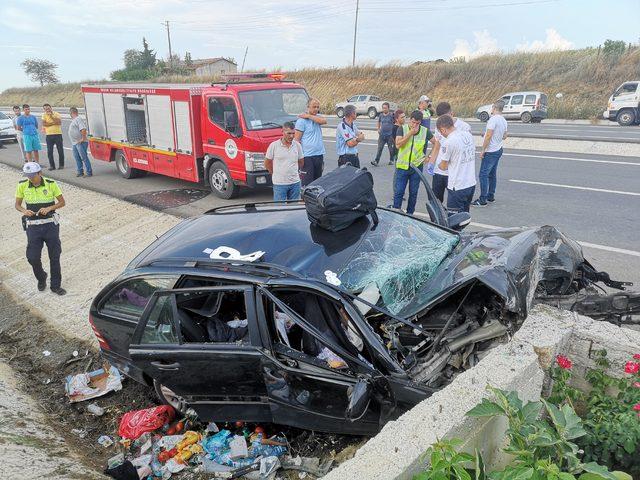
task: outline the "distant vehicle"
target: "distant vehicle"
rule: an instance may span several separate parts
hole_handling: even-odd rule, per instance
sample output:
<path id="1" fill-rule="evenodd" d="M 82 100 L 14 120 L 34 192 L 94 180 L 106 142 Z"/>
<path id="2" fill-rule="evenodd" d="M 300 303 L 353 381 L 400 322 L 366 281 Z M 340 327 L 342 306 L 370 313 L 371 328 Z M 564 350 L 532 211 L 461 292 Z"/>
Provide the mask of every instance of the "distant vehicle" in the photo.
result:
<path id="1" fill-rule="evenodd" d="M 640 124 L 640 80 L 630 81 L 625 82 L 617 88 L 609 98 L 607 110 L 604 110 L 603 117 L 611 121 L 616 121 L 623 126 L 628 126 L 636 124 Z"/>
<path id="2" fill-rule="evenodd" d="M 372 119 L 376 118 L 382 110 L 382 104 L 386 102 L 390 104 L 390 110 L 394 111 L 398 108 L 398 104 L 384 100 L 379 97 L 372 95 L 356 95 L 343 102 L 336 104 L 336 115 L 341 119 L 344 115 L 344 107 L 349 104 L 354 105 L 356 108 L 357 115 L 366 115 Z"/>
<path id="3" fill-rule="evenodd" d="M 541 92 L 535 91 L 526 91 L 522 92 L 516 92 L 505 94 L 500 99 L 506 103 L 503 112 L 504 119 L 519 119 L 524 123 L 540 123 L 543 119 L 547 117 L 547 95 Z M 492 104 L 480 106 L 476 112 L 476 116 L 480 121 L 487 122 L 491 114 Z"/>
<path id="4" fill-rule="evenodd" d="M 12 141 L 15 142 L 17 141 L 17 136 L 16 131 L 14 127 L 12 118 L 5 114 L 0 111 L 0 142 Z"/>
<path id="5" fill-rule="evenodd" d="M 134 178 L 149 172 L 207 185 L 217 197 L 228 199 L 237 195 L 241 187 L 271 186 L 271 176 L 264 166 L 265 153 L 269 144 L 282 136 L 281 126 L 288 121 L 295 121 L 300 113 L 304 112 L 309 96 L 301 85 L 283 79 L 283 73 L 230 74 L 225 82 L 213 84 L 142 84 L 138 83 L 91 85 L 82 85 L 89 131 L 89 142 L 92 155 L 96 159 L 115 163 L 118 170 L 125 179 Z"/>

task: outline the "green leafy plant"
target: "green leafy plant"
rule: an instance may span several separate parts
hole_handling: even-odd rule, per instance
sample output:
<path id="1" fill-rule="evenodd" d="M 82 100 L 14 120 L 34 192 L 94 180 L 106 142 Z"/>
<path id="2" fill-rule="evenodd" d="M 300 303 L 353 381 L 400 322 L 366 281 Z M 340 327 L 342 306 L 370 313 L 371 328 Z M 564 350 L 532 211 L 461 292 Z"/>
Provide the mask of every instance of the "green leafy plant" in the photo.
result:
<path id="1" fill-rule="evenodd" d="M 551 369 L 550 375 L 553 381 L 553 386 L 552 391 L 548 399 L 549 402 L 558 405 L 566 403 L 570 405 L 575 411 L 575 406 L 576 402 L 584 399 L 584 394 L 579 390 L 573 387 L 569 384 L 572 374 L 572 363 L 570 359 L 562 355 L 556 355 L 556 363 Z"/>
<path id="2" fill-rule="evenodd" d="M 610 468 L 624 469 L 636 477 L 640 476 L 640 396 L 640 354 L 634 355 L 632 360 L 626 363 L 624 377 L 618 380 L 604 373 L 611 366 L 605 351 L 598 351 L 595 358 L 596 368 L 589 371 L 586 375 L 586 379 L 592 387 L 588 397 L 586 411 L 584 415 L 584 426 L 586 434 L 578 443 L 584 451 L 584 459 L 588 461 L 597 461 L 606 465 Z"/>
<path id="3" fill-rule="evenodd" d="M 474 480 L 484 480 L 484 464 L 481 456 L 478 452 L 474 455 L 458 451 L 458 447 L 462 446 L 462 441 L 458 439 L 453 439 L 449 440 L 440 440 L 430 446 L 425 455 L 429 460 L 430 465 L 428 469 L 413 477 L 413 480 L 472 480 L 472 476 L 464 466 L 473 463 L 475 467 L 474 472 Z"/>
<path id="4" fill-rule="evenodd" d="M 581 420 L 570 405 L 566 404 L 559 406 L 554 405 L 547 401 L 523 403 L 516 392 L 507 392 L 488 386 L 493 394 L 493 400 L 483 399 L 481 403 L 466 413 L 473 417 L 507 417 L 508 427 L 506 433 L 509 442 L 504 451 L 514 456 L 513 462 L 503 470 L 489 474 L 489 478 L 496 480 L 534 480 L 552 478 L 558 480 L 570 480 L 582 472 L 592 473 L 608 480 L 616 480 L 615 476 L 610 473 L 607 468 L 594 462 L 583 463 L 578 456 L 579 447 L 572 441 L 586 434 Z M 546 413 L 547 419 L 540 418 L 543 411 Z"/>

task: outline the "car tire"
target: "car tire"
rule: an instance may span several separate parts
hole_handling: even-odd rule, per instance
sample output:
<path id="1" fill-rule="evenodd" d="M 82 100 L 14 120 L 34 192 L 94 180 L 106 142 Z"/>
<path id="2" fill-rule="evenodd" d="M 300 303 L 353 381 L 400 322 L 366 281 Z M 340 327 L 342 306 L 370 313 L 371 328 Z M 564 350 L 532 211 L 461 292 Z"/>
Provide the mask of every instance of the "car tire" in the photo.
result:
<path id="1" fill-rule="evenodd" d="M 160 401 L 164 404 L 172 406 L 176 411 L 184 415 L 188 407 L 186 402 L 183 398 L 176 394 L 167 387 L 164 386 L 158 382 L 154 378 L 153 383 L 155 392 Z"/>
<path id="2" fill-rule="evenodd" d="M 132 168 L 129 164 L 125 154 L 123 150 L 117 150 L 115 153 L 115 159 L 116 167 L 121 176 L 126 179 L 130 179 L 135 178 L 140 176 L 140 170 Z"/>
<path id="3" fill-rule="evenodd" d="M 374 119 L 377 117 L 378 113 L 375 107 L 370 107 L 368 110 L 367 114 L 370 119 Z"/>
<path id="4" fill-rule="evenodd" d="M 336 109 L 336 114 L 339 118 L 343 118 L 344 116 L 344 108 L 340 107 Z"/>
<path id="5" fill-rule="evenodd" d="M 636 119 L 633 110 L 627 109 L 620 111 L 617 115 L 616 120 L 620 126 L 630 126 L 635 124 Z"/>
<path id="6" fill-rule="evenodd" d="M 485 112 L 481 112 L 479 116 L 479 120 L 483 122 L 487 122 L 488 121 L 490 116 L 489 113 Z"/>
<path id="7" fill-rule="evenodd" d="M 521 121 L 524 123 L 531 123 L 532 119 L 532 116 L 530 112 L 525 112 L 521 114 Z"/>
<path id="8" fill-rule="evenodd" d="M 212 193 L 220 198 L 227 199 L 235 198 L 239 191 L 239 187 L 235 184 L 227 167 L 222 161 L 215 161 L 209 169 L 208 175 L 209 183 Z"/>

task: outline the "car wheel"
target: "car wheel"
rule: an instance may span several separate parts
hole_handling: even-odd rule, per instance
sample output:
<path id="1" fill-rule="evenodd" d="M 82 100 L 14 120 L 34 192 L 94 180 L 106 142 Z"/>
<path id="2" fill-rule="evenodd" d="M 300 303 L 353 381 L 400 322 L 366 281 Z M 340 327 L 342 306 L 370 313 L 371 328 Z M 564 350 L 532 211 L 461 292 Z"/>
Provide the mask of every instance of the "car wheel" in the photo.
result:
<path id="1" fill-rule="evenodd" d="M 377 117 L 378 113 L 375 107 L 370 107 L 368 110 L 368 116 L 370 119 L 374 119 Z"/>
<path id="2" fill-rule="evenodd" d="M 123 150 L 118 150 L 115 154 L 115 160 L 116 166 L 118 170 L 123 178 L 128 179 L 135 178 L 139 176 L 139 170 L 131 168 L 125 155 Z"/>
<path id="3" fill-rule="evenodd" d="M 629 126 L 634 124 L 636 119 L 635 116 L 634 112 L 631 110 L 623 110 L 617 114 L 616 121 L 622 126 Z"/>
<path id="4" fill-rule="evenodd" d="M 339 118 L 343 118 L 344 116 L 344 108 L 340 107 L 336 109 L 336 114 Z"/>
<path id="5" fill-rule="evenodd" d="M 230 199 L 238 195 L 239 187 L 234 182 L 226 165 L 220 161 L 215 161 L 209 170 L 209 182 L 212 192 L 217 196 L 224 199 Z"/>
<path id="6" fill-rule="evenodd" d="M 170 389 L 168 387 L 164 386 L 155 380 L 153 380 L 154 389 L 160 401 L 165 404 L 171 406 L 178 412 L 184 414 L 188 408 L 186 402 L 183 398 L 176 394 Z"/>
<path id="7" fill-rule="evenodd" d="M 483 122 L 487 122 L 489 118 L 489 113 L 485 112 L 481 112 L 479 116 L 479 120 Z"/>
<path id="8" fill-rule="evenodd" d="M 529 123 L 532 121 L 532 117 L 531 113 L 527 112 L 523 112 L 521 116 L 521 121 L 524 123 Z"/>

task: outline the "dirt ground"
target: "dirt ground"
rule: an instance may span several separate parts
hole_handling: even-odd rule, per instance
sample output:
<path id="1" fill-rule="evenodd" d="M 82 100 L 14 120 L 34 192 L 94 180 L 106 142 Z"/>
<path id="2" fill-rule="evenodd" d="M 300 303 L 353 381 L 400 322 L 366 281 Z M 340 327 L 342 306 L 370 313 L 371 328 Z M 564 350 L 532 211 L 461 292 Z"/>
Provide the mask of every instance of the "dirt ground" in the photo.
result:
<path id="1" fill-rule="evenodd" d="M 24 455 L 32 455 L 17 447 L 33 444 L 37 455 L 43 458 L 43 468 L 57 467 L 63 476 L 50 475 L 21 477 L 17 476 L 3 477 L 15 479 L 24 478 L 104 478 L 97 472 L 102 472 L 108 459 L 120 451 L 118 445 L 106 448 L 99 445 L 97 440 L 102 434 L 115 438 L 121 415 L 128 411 L 156 405 L 157 401 L 151 389 L 127 379 L 123 380 L 123 389 L 91 401 L 70 404 L 64 392 L 64 380 L 67 375 L 85 372 L 99 368 L 101 364 L 100 356 L 91 343 L 70 336 L 53 328 L 31 308 L 19 303 L 7 288 L 0 283 L 0 384 L 13 384 L 12 389 L 4 389 L 20 396 L 23 407 L 1 414 L 10 409 L 11 401 L 0 396 L 0 456 L 8 455 L 9 463 L 18 466 L 25 465 Z M 326 459 L 333 458 L 336 464 L 352 457 L 359 446 L 364 442 L 363 438 L 319 433 L 271 425 L 266 431 L 281 432 L 290 440 L 290 454 Z M 87 411 L 87 405 L 96 403 L 107 412 L 98 418 Z M 206 478 L 185 473 L 176 476 L 181 479 Z M 16 427 L 16 418 L 24 419 L 24 427 Z M 299 478 L 296 473 L 282 478 Z M 46 444 L 47 448 L 37 448 Z"/>

